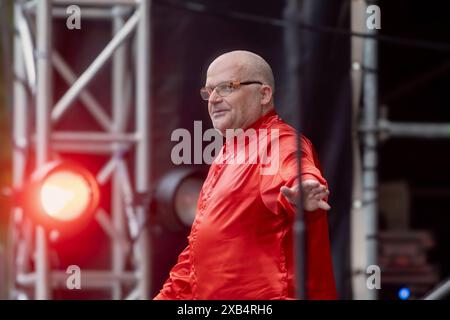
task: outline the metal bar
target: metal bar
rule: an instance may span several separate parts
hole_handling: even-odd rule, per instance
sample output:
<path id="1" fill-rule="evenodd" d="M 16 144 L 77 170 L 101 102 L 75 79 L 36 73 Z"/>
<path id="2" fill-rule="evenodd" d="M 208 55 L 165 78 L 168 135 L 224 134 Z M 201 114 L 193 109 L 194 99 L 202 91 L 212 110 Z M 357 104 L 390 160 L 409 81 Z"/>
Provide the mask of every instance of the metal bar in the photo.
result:
<path id="1" fill-rule="evenodd" d="M 36 147 L 37 167 L 41 166 L 47 162 L 49 147 L 48 145 L 50 132 L 49 120 L 49 109 L 52 104 L 52 87 L 51 83 L 52 79 L 52 71 L 50 59 L 51 49 L 51 18 L 49 12 L 51 5 L 50 0 L 38 1 L 37 28 L 37 51 L 36 53 L 38 77 L 36 99 Z"/>
<path id="2" fill-rule="evenodd" d="M 114 172 L 114 171 L 119 164 L 121 160 L 117 157 L 113 155 L 110 159 L 102 168 L 98 173 L 96 177 L 96 179 L 100 185 L 102 185 L 106 183 Z"/>
<path id="3" fill-rule="evenodd" d="M 123 122 L 125 122 L 123 111 L 130 106 L 124 105 L 124 98 L 126 66 L 126 61 L 127 47 L 124 44 L 115 51 L 113 56 L 112 73 L 112 91 L 113 117 L 114 123 L 113 128 L 113 132 L 121 134 L 124 130 Z M 111 211 L 113 227 L 122 234 L 126 233 L 125 224 L 124 206 L 121 191 L 120 171 L 118 169 L 113 173 L 112 182 Z M 113 272 L 118 273 L 123 272 L 125 267 L 126 249 L 119 241 L 111 241 L 111 263 Z M 122 298 L 123 294 L 123 289 L 121 283 L 117 281 L 112 286 L 112 299 L 117 300 Z M 113 22 L 113 35 L 117 34 L 124 25 L 125 21 L 121 16 L 115 15 Z M 120 11 L 122 7 L 117 6 L 112 10 Z M 121 161 L 118 157 L 114 157 L 118 160 Z"/>
<path id="4" fill-rule="evenodd" d="M 120 274 L 116 274 L 110 271 L 82 270 L 81 287 L 86 289 L 107 288 L 111 288 L 111 284 L 115 281 L 121 281 L 125 285 L 133 285 L 136 281 L 136 275 L 132 272 L 125 272 Z M 52 280 L 53 284 L 57 286 L 62 288 L 66 288 L 67 273 L 59 271 L 52 274 Z"/>
<path id="5" fill-rule="evenodd" d="M 86 88 L 80 92 L 80 100 L 83 102 L 87 109 L 101 127 L 106 131 L 111 131 L 112 123 L 108 116 L 101 106 L 87 88 Z M 55 51 L 52 55 L 52 62 L 55 68 L 69 86 L 74 84 L 77 78 L 75 74 L 60 55 Z"/>
<path id="6" fill-rule="evenodd" d="M 12 183 L 14 189 L 20 190 L 23 184 L 26 159 L 24 151 L 28 144 L 27 116 L 29 113 L 27 107 L 28 103 L 26 89 L 23 83 L 18 79 L 23 79 L 25 76 L 25 69 L 23 57 L 22 47 L 19 35 L 15 34 L 14 37 L 14 82 L 13 93 L 14 97 L 13 104 L 14 108 L 13 117 L 13 145 L 14 145 L 12 153 L 13 157 L 13 168 Z M 18 23 L 17 17 L 20 13 L 20 7 L 16 3 L 14 6 L 14 24 Z"/>
<path id="7" fill-rule="evenodd" d="M 407 123 L 393 122 L 386 120 L 379 120 L 379 125 L 377 129 L 382 132 L 384 131 L 391 137 L 412 138 L 433 139 L 437 138 L 450 139 L 450 123 Z"/>
<path id="8" fill-rule="evenodd" d="M 120 178 L 122 182 L 121 185 L 121 191 L 126 202 L 126 203 L 131 205 L 133 198 L 133 193 L 129 175 L 128 169 L 125 162 L 122 159 L 118 165 L 118 170 L 120 174 Z"/>
<path id="9" fill-rule="evenodd" d="M 447 279 L 446 281 L 442 283 L 436 288 L 435 288 L 422 299 L 424 300 L 439 300 L 445 298 L 445 297 L 450 295 L 450 279 Z"/>
<path id="10" fill-rule="evenodd" d="M 17 283 L 20 285 L 33 285 L 36 281 L 36 273 L 34 272 L 30 272 L 32 273 L 19 273 L 17 276 Z"/>
<path id="11" fill-rule="evenodd" d="M 140 17 L 136 37 L 137 44 L 136 57 L 136 114 L 135 124 L 136 131 L 141 138 L 136 145 L 135 180 L 135 190 L 139 193 L 145 193 L 151 190 L 150 182 L 150 170 L 151 166 L 149 154 L 151 154 L 151 150 L 147 133 L 151 132 L 149 125 L 152 106 L 149 98 L 151 66 L 150 35 L 150 25 L 149 21 L 151 4 L 150 0 L 141 2 L 139 7 Z M 136 244 L 138 251 L 137 261 L 138 265 L 140 298 L 145 300 L 149 299 L 151 284 L 151 275 L 150 266 L 151 248 L 150 239 L 148 233 L 148 228 L 144 225 Z M 136 213 L 138 217 L 142 217 L 146 215 L 146 208 L 141 204 L 136 207 Z"/>
<path id="12" fill-rule="evenodd" d="M 55 142 L 62 142 L 60 141 L 69 142 L 76 142 L 74 141 L 83 142 L 91 142 L 124 143 L 122 142 L 131 143 L 138 142 L 140 139 L 137 138 L 135 134 L 114 133 L 92 132 L 85 132 L 63 131 L 56 131 L 51 134 L 51 140 Z"/>
<path id="13" fill-rule="evenodd" d="M 37 1 L 38 0 L 32 0 L 22 3 L 21 4 L 22 8 L 26 11 L 34 10 L 36 9 Z"/>
<path id="14" fill-rule="evenodd" d="M 140 2 L 140 0 L 83 0 L 73 0 L 75 1 L 67 0 L 53 0 L 53 6 L 62 6 L 66 7 L 71 5 L 86 6 L 97 6 L 101 7 L 104 6 L 106 7 L 120 5 L 129 7 L 134 6 Z M 85 18 L 85 12 L 86 14 L 86 18 L 102 18 L 106 17 L 106 14 L 99 10 L 107 11 L 108 9 L 93 8 L 85 7 L 83 10 L 83 18 Z M 35 9 L 38 1 L 36 0 L 24 2 L 23 6 L 24 10 L 31 12 Z M 63 8 L 54 8 L 51 13 L 54 14 L 56 9 L 63 10 Z M 59 15 L 62 12 L 57 11 Z"/>
<path id="15" fill-rule="evenodd" d="M 23 218 L 23 213 L 21 208 L 12 208 L 11 213 L 10 220 L 8 224 L 7 244 L 6 261 L 7 274 L 6 285 L 8 289 L 8 295 L 9 299 L 13 299 L 17 289 L 16 284 L 16 276 L 18 272 L 19 266 L 18 261 L 18 252 L 19 246 L 25 241 L 19 238 L 19 233 L 20 223 L 15 222 L 18 217 Z"/>
<path id="16" fill-rule="evenodd" d="M 366 132 L 363 137 L 363 178 L 362 182 L 363 186 L 363 207 L 365 230 L 366 256 L 366 262 L 365 267 L 377 264 L 377 227 L 378 205 L 377 200 L 378 192 L 377 163 L 378 159 L 377 150 L 378 138 L 376 132 Z M 375 126 L 378 121 L 378 114 L 377 110 L 378 104 L 378 74 L 370 70 L 377 70 L 378 65 L 377 56 L 378 44 L 376 40 L 372 38 L 364 39 L 364 47 L 363 64 L 365 68 L 363 87 L 364 96 L 363 105 L 363 122 L 366 127 Z M 366 299 L 372 300 L 377 299 L 377 290 L 367 290 L 367 295 Z M 376 36 L 377 32 L 374 28 L 373 30 L 368 30 L 369 34 Z M 369 5 L 367 0 L 365 4 Z"/>
<path id="17" fill-rule="evenodd" d="M 137 219 L 132 207 L 133 195 L 130 179 L 127 166 L 123 160 L 121 160 L 118 167 L 118 171 L 120 175 L 121 187 L 121 193 L 123 197 L 125 205 L 125 212 L 127 219 L 128 223 L 129 233 L 133 239 L 137 236 L 139 231 L 139 227 Z"/>
<path id="18" fill-rule="evenodd" d="M 35 298 L 38 300 L 46 300 L 51 299 L 51 291 L 49 279 L 50 275 L 50 269 L 48 255 L 48 251 L 47 234 L 44 228 L 39 224 L 36 228 L 36 243 L 35 258 L 36 264 L 35 268 L 37 275 L 36 279 L 35 294 Z"/>
<path id="19" fill-rule="evenodd" d="M 30 29 L 21 9 L 20 5 L 15 5 L 15 10 L 16 30 L 19 32 L 22 46 L 23 46 L 22 55 L 25 63 L 26 77 L 29 86 L 32 92 L 34 93 L 36 89 L 36 68 L 34 59 L 33 54 L 34 51 Z"/>
<path id="20" fill-rule="evenodd" d="M 136 275 L 132 272 L 126 272 L 119 274 L 115 274 L 109 271 L 87 270 L 81 270 L 81 289 L 97 289 L 110 288 L 113 281 L 120 281 L 126 285 L 133 285 L 136 281 Z M 68 275 L 65 271 L 52 271 L 51 278 L 52 286 L 56 288 L 67 288 L 66 283 Z M 19 274 L 19 284 L 23 286 L 32 286 L 36 278 L 36 273 L 30 273 L 28 274 Z"/>
<path id="21" fill-rule="evenodd" d="M 98 20 L 102 19 L 105 20 L 109 20 L 113 18 L 113 13 L 112 13 L 111 9 L 99 8 L 81 8 L 82 19 L 89 19 Z M 52 14 L 54 18 L 58 18 L 67 19 L 68 15 L 66 9 L 67 8 L 55 8 L 52 10 Z"/>
<path id="22" fill-rule="evenodd" d="M 30 263 L 29 259 L 32 254 L 33 246 L 33 238 L 36 234 L 33 232 L 34 228 L 31 221 L 27 218 L 23 218 L 22 221 L 23 234 L 22 235 L 23 238 L 19 241 L 17 249 L 16 265 L 18 273 L 24 272 L 28 272 L 30 269 Z"/>
<path id="23" fill-rule="evenodd" d="M 135 300 L 139 299 L 139 295 L 140 293 L 138 289 L 139 288 L 137 288 L 133 289 L 126 297 L 125 300 Z"/>
<path id="24" fill-rule="evenodd" d="M 72 86 L 57 103 L 52 111 L 52 121 L 55 122 L 59 119 L 70 106 L 77 96 L 88 84 L 92 80 L 96 74 L 105 64 L 119 46 L 126 40 L 138 23 L 140 11 L 138 9 L 129 19 L 122 28 L 113 38 L 91 64 L 76 81 Z"/>
<path id="25" fill-rule="evenodd" d="M 37 51 L 36 55 L 37 61 L 37 81 L 36 104 L 36 165 L 38 168 L 45 164 L 48 160 L 50 123 L 49 118 L 49 111 L 52 104 L 52 71 L 50 58 L 52 33 L 51 28 L 51 0 L 42 0 L 37 3 Z M 43 226 L 36 226 L 36 280 L 35 295 L 36 299 L 51 299 L 48 254 L 47 247 L 47 236 Z"/>
<path id="26" fill-rule="evenodd" d="M 23 185 L 26 165 L 26 158 L 25 149 L 28 145 L 27 134 L 28 136 L 27 125 L 27 116 L 29 113 L 27 109 L 27 95 L 24 83 L 18 80 L 24 78 L 25 73 L 25 69 L 23 57 L 22 47 L 19 35 L 15 33 L 14 38 L 14 57 L 13 66 L 14 70 L 13 99 L 13 140 L 12 161 L 12 185 L 14 190 L 21 190 Z M 8 281 L 10 281 L 10 296 L 14 295 L 15 287 L 15 277 L 18 270 L 17 257 L 19 245 L 25 241 L 20 241 L 18 245 L 14 242 L 19 240 L 19 228 L 20 224 L 23 220 L 23 212 L 21 208 L 16 207 L 11 210 L 10 225 L 10 239 L 8 257 L 8 272 L 11 277 Z M 17 29 L 18 20 L 17 17 L 21 14 L 19 5 L 14 3 L 14 20 L 15 28 Z"/>
<path id="27" fill-rule="evenodd" d="M 52 149 L 58 152 L 62 152 L 84 154 L 82 153 L 91 154 L 99 154 L 99 155 L 116 153 L 117 152 L 121 152 L 123 153 L 128 152 L 131 147 L 128 143 L 121 143 L 119 149 L 117 147 L 117 143 L 113 144 L 97 143 L 89 143 L 83 142 L 85 143 L 71 142 L 53 142 L 52 145 Z"/>
<path id="28" fill-rule="evenodd" d="M 123 232 L 115 226 L 111 220 L 109 215 L 101 207 L 97 212 L 95 217 L 97 221 L 102 228 L 112 241 L 118 245 L 123 253 L 124 254 L 131 248 L 125 237 Z M 117 272 L 112 271 L 117 274 L 123 271 L 123 268 Z"/>
<path id="29" fill-rule="evenodd" d="M 292 111 L 296 120 L 297 128 L 300 133 L 301 127 L 300 121 L 301 117 L 300 90 L 298 90 L 301 84 L 300 64 L 301 54 L 299 38 L 300 39 L 300 31 L 297 27 L 300 17 L 300 3 L 296 0 L 287 0 L 284 12 L 284 18 L 287 22 L 284 32 L 284 45 L 286 54 L 287 74 L 287 83 L 289 84 L 287 102 L 287 109 Z M 306 288 L 306 248 L 305 225 L 301 197 L 301 193 L 297 200 L 297 208 L 293 225 L 294 237 L 295 276 L 296 284 L 295 288 L 297 299 L 307 299 Z M 297 161 L 301 160 L 301 147 L 299 144 Z M 301 176 L 301 166 L 298 166 L 299 176 Z"/>
<path id="30" fill-rule="evenodd" d="M 90 19 L 97 20 L 101 19 L 105 20 L 109 20 L 117 16 L 126 16 L 130 14 L 132 8 L 128 7 L 124 7 L 119 10 L 114 10 L 110 8 L 81 7 L 82 19 Z M 67 19 L 68 15 L 67 10 L 67 6 L 63 7 L 54 7 L 52 10 L 52 18 L 60 18 Z M 28 13 L 35 14 L 35 3 L 29 2 L 23 5 L 24 10 Z"/>
<path id="31" fill-rule="evenodd" d="M 113 57 L 112 84 L 112 103 L 114 123 L 113 131 L 119 133 L 125 131 L 125 124 L 127 123 L 128 115 L 127 111 L 130 107 L 125 100 L 125 90 L 127 87 L 127 70 L 126 72 L 127 65 L 126 61 L 127 53 L 127 46 L 123 45 L 116 50 Z M 121 16 L 116 16 L 113 21 L 113 32 L 115 36 L 124 26 L 124 20 Z M 119 10 L 120 7 L 113 8 Z"/>
<path id="32" fill-rule="evenodd" d="M 54 5 L 65 5 L 63 6 L 69 5 L 90 6 L 102 6 L 123 5 L 133 6 L 140 3 L 140 0 L 53 0 Z"/>
<path id="33" fill-rule="evenodd" d="M 353 164 L 352 199 L 350 230 L 351 228 L 350 240 L 351 285 L 353 299 L 360 300 L 367 298 L 366 271 L 367 267 L 365 253 L 366 249 L 365 244 L 365 233 L 362 207 L 363 199 L 362 172 L 362 163 L 360 151 L 360 136 L 358 130 L 360 118 L 360 106 L 363 74 L 361 66 L 363 63 L 363 53 L 364 43 L 362 38 L 356 37 L 352 37 L 351 41 L 352 57 L 352 123 L 352 142 Z M 366 8 L 365 0 L 353 0 L 351 3 L 351 31 L 360 33 L 364 32 L 366 28 L 365 24 L 366 18 L 365 14 Z"/>

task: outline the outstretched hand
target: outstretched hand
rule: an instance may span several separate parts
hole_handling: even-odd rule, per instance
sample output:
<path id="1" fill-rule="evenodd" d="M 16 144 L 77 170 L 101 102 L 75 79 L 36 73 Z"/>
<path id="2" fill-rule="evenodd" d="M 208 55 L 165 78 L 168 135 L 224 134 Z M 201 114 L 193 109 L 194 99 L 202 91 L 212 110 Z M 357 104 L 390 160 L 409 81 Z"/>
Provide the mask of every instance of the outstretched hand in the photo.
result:
<path id="1" fill-rule="evenodd" d="M 321 184 L 315 180 L 307 179 L 309 180 L 302 181 L 301 185 L 303 194 L 304 194 L 303 201 L 303 207 L 305 211 L 314 211 L 318 209 L 330 210 L 332 208 L 325 202 L 324 198 L 329 195 L 329 191 L 326 186 Z M 295 184 L 291 187 L 285 186 L 280 187 L 280 191 L 286 198 L 290 203 L 295 204 L 298 196 L 299 188 L 298 179 Z"/>

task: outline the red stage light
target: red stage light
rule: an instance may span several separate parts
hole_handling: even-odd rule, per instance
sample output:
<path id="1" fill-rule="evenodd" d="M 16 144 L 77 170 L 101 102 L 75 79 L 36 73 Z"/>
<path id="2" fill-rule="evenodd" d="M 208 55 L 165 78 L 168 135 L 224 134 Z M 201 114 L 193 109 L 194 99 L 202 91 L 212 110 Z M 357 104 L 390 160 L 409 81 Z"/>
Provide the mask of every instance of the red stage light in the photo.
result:
<path id="1" fill-rule="evenodd" d="M 90 199 L 90 186 L 83 176 L 76 172 L 64 171 L 58 171 L 50 174 L 42 184 L 40 191 L 40 198 L 41 204 L 47 214 L 55 219 L 63 221 L 70 221 L 76 219 L 83 214 L 89 205 Z"/>
<path id="2" fill-rule="evenodd" d="M 97 208 L 99 200 L 99 194 L 98 185 L 92 174 L 87 170 L 81 166 L 71 162 L 51 162 L 34 172 L 25 191 L 25 212 L 36 222 L 42 225 L 48 229 L 56 229 L 60 230 L 62 234 L 78 230 L 91 220 L 94 213 Z"/>

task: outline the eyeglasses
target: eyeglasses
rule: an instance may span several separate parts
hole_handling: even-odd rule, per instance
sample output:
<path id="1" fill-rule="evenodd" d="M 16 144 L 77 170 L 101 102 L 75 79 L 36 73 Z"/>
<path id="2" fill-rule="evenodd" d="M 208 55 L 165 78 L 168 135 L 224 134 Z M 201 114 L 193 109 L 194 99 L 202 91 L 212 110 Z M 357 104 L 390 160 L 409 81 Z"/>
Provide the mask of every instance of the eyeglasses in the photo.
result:
<path id="1" fill-rule="evenodd" d="M 259 81 L 247 81 L 243 82 L 237 81 L 230 81 L 232 82 L 228 82 L 220 84 L 213 88 L 204 87 L 200 89 L 200 94 L 203 100 L 204 100 L 208 101 L 210 97 L 214 90 L 220 97 L 224 97 L 230 95 L 233 91 L 237 89 L 241 86 L 243 85 L 258 84 L 263 85 L 263 83 Z"/>

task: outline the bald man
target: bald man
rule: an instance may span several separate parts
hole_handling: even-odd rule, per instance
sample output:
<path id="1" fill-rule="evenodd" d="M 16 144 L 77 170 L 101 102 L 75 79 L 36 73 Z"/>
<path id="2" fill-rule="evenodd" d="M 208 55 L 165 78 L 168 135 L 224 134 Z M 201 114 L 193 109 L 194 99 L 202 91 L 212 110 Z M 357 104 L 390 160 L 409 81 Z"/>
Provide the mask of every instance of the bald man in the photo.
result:
<path id="1" fill-rule="evenodd" d="M 180 255 L 167 280 L 155 299 L 295 299 L 295 287 L 293 237 L 292 225 L 294 220 L 296 199 L 301 185 L 306 228 L 306 286 L 308 299 L 336 299 L 336 293 L 331 260 L 326 210 L 331 209 L 326 200 L 329 193 L 326 181 L 321 174 L 319 161 L 310 141 L 304 136 L 300 136 L 302 149 L 301 169 L 302 177 L 298 178 L 297 143 L 299 137 L 294 129 L 286 124 L 275 112 L 273 96 L 275 89 L 274 76 L 269 64 L 257 54 L 246 51 L 232 51 L 217 57 L 210 65 L 207 71 L 205 87 L 200 90 L 202 98 L 208 102 L 208 110 L 213 126 L 227 139 L 221 151 L 211 166 L 198 200 L 196 215 L 188 240 L 188 245 Z M 271 164 L 276 163 L 275 170 L 265 171 L 268 159 Z M 244 142 L 241 146 L 235 142 L 242 137 Z M 250 148 L 252 144 L 258 146 L 257 150 Z M 246 160 L 236 162 L 237 158 Z"/>

